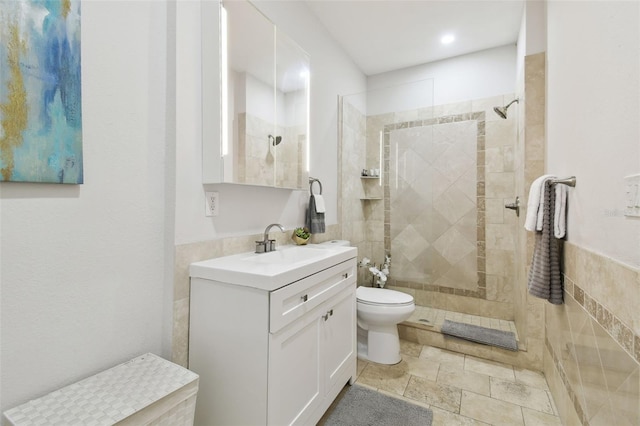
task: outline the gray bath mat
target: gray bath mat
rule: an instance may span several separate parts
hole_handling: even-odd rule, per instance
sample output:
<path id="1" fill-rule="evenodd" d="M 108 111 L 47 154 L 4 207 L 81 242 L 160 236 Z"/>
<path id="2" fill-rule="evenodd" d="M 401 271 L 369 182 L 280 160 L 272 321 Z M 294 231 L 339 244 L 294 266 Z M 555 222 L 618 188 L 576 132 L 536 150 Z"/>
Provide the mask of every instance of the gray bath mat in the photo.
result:
<path id="1" fill-rule="evenodd" d="M 475 325 L 445 320 L 441 328 L 442 334 L 450 335 L 475 342 L 498 347 L 514 351 L 518 350 L 517 342 L 514 333 L 505 331 L 492 329 Z"/>
<path id="2" fill-rule="evenodd" d="M 360 386 L 356 384 L 348 387 L 330 413 L 320 425 L 329 426 L 363 426 L 367 425 L 386 426 L 396 426 L 400 425 L 413 426 L 431 426 L 433 415 L 432 411 L 426 408 L 406 402 L 402 400 L 384 395 L 376 391 Z"/>

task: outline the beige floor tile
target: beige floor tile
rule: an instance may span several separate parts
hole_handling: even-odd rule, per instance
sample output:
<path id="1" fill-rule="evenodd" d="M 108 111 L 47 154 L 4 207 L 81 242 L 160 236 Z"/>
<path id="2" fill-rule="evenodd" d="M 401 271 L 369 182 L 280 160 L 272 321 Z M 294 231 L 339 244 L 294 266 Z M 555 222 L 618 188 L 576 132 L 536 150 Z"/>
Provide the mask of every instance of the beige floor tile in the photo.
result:
<path id="1" fill-rule="evenodd" d="M 551 403 L 552 408 L 555 416 L 559 416 L 558 407 L 557 409 L 556 401 L 555 401 L 551 392 L 551 390 L 547 390 L 547 395 Z"/>
<path id="2" fill-rule="evenodd" d="M 467 417 L 457 414 L 432 406 L 430 408 L 433 413 L 433 420 L 432 424 L 435 426 L 489 426 L 489 424 Z"/>
<path id="3" fill-rule="evenodd" d="M 430 409 L 434 408 L 432 406 L 424 402 L 415 400 L 410 398 L 408 398 L 402 395 L 399 395 L 381 390 L 377 391 L 387 396 L 402 400 L 407 402 L 411 404 L 420 406 L 424 408 Z"/>
<path id="4" fill-rule="evenodd" d="M 400 364 L 406 364 L 406 372 L 411 375 L 420 377 L 434 381 L 436 381 L 440 365 L 439 363 L 428 359 L 421 358 L 404 355 L 403 360 Z"/>
<path id="5" fill-rule="evenodd" d="M 434 347 L 425 345 L 421 351 L 420 358 L 428 359 L 439 363 L 442 365 L 447 365 L 456 368 L 462 369 L 464 366 L 464 355 L 462 354 Z"/>
<path id="6" fill-rule="evenodd" d="M 407 367 L 406 363 L 402 362 L 391 366 L 373 363 L 368 363 L 358 378 L 356 382 L 362 384 L 381 390 L 400 395 L 402 395 L 410 378 L 410 374 L 407 373 Z"/>
<path id="7" fill-rule="evenodd" d="M 462 391 L 460 411 L 461 415 L 485 422 L 494 425 L 516 426 L 524 424 L 521 407 L 517 405 L 491 398 L 468 391 Z"/>
<path id="8" fill-rule="evenodd" d="M 521 383 L 525 385 L 545 390 L 549 390 L 547 382 L 544 376 L 541 372 L 525 369 L 514 367 L 515 378 L 517 383 Z"/>
<path id="9" fill-rule="evenodd" d="M 446 366 L 441 366 L 437 376 L 437 382 L 441 384 L 457 387 L 461 389 L 468 390 L 483 395 L 490 396 L 490 377 L 486 375 L 462 369 L 457 369 Z"/>
<path id="10" fill-rule="evenodd" d="M 460 407 L 461 389 L 439 384 L 433 381 L 418 377 L 412 376 L 403 395 L 408 398 L 428 404 L 455 413 L 459 413 Z"/>
<path id="11" fill-rule="evenodd" d="M 562 423 L 559 417 L 523 407 L 522 409 L 524 420 L 525 426 L 562 426 Z"/>
<path id="12" fill-rule="evenodd" d="M 507 380 L 515 381 L 515 377 L 513 369 L 511 366 L 497 362 L 482 359 L 467 355 L 465 359 L 464 369 L 478 373 L 485 374 L 490 376 Z"/>
<path id="13" fill-rule="evenodd" d="M 357 366 L 356 373 L 356 377 L 360 376 L 360 375 L 366 366 L 367 366 L 368 362 L 360 359 L 357 359 Z"/>
<path id="14" fill-rule="evenodd" d="M 546 391 L 522 384 L 491 377 L 490 381 L 491 385 L 491 397 L 497 399 L 515 404 L 553 415 L 554 413 Z"/>
<path id="15" fill-rule="evenodd" d="M 400 340 L 400 350 L 401 354 L 409 355 L 415 357 L 419 357 L 422 350 L 422 345 L 418 343 L 412 342 L 405 340 Z"/>

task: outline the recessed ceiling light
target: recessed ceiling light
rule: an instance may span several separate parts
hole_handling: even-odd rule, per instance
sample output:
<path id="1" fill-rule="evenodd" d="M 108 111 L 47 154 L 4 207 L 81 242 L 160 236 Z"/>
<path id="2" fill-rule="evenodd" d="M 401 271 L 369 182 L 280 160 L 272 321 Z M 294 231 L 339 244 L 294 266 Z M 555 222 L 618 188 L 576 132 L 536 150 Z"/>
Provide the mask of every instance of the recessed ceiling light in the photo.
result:
<path id="1" fill-rule="evenodd" d="M 455 36 L 451 34 L 446 34 L 448 35 L 444 35 L 441 39 L 441 43 L 444 44 L 449 44 L 455 41 Z"/>

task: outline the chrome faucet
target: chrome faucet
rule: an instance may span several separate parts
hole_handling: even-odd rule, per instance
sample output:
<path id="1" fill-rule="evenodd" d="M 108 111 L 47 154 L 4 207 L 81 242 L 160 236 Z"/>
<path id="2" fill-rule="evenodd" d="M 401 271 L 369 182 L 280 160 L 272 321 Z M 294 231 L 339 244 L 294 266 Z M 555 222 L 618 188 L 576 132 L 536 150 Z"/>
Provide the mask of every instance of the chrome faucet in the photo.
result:
<path id="1" fill-rule="evenodd" d="M 275 226 L 279 227 L 282 232 L 285 232 L 285 228 L 281 225 L 276 223 L 274 223 L 267 226 L 264 232 L 263 241 L 256 241 L 256 248 L 255 253 L 263 253 L 272 251 L 276 250 L 275 239 L 269 239 L 269 232 L 271 228 Z"/>

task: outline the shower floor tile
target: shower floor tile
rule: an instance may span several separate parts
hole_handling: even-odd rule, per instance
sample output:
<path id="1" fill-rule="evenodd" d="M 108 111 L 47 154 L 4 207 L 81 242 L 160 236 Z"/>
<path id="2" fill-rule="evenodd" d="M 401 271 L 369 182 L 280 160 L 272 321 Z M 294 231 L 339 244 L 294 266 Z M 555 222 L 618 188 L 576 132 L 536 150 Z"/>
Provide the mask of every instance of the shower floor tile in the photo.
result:
<path id="1" fill-rule="evenodd" d="M 513 321 L 504 320 L 473 315 L 439 309 L 430 307 L 416 306 L 416 309 L 410 318 L 404 322 L 404 324 L 431 331 L 440 332 L 443 323 L 445 319 L 452 321 L 480 326 L 497 330 L 514 332 L 517 342 L 518 340 L 517 330 Z"/>

